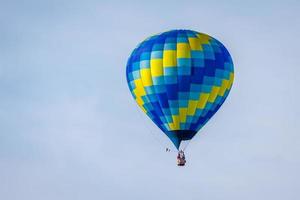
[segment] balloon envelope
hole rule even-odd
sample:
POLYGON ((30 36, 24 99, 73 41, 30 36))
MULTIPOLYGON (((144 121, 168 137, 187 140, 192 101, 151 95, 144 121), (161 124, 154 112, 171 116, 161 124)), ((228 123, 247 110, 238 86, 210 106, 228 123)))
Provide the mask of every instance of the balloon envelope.
POLYGON ((226 99, 233 83, 234 76, 232 60, 228 51, 219 41, 208 35, 194 31, 188 30, 173 30, 149 37, 135 48, 128 60, 126 71, 128 86, 136 102, 141 108, 150 118, 170 139, 178 150, 181 141, 191 139, 217 111, 226 99))

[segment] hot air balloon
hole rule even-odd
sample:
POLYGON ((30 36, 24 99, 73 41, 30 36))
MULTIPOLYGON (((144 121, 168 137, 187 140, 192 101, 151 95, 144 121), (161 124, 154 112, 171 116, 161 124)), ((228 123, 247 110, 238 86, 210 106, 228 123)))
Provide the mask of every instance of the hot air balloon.
POLYGON ((138 105, 171 141, 178 151, 182 141, 191 140, 195 135, 219 109, 224 102, 229 93, 234 79, 233 63, 229 53, 222 43, 209 35, 190 30, 172 30, 149 37, 138 45, 131 54, 127 62, 126 73, 128 85, 131 93, 138 105))

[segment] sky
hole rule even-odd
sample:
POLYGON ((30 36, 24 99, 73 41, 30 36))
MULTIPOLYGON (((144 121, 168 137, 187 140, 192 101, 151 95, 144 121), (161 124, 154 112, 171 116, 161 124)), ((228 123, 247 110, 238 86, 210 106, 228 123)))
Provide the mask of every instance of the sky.
POLYGON ((300 199, 300 155, 299 90, 300 58, 299 54, 300 40, 300 1, 233 1, 162 1, 120 1, 39 0, 16 1, 0 0, 0 199, 11 200, 58 200, 105 199, 109 200, 122 199, 126 200, 145 199, 233 200, 237 199, 250 200, 291 200, 300 199), (235 80, 230 94, 220 110, 193 139, 186 150, 187 164, 183 169, 176 166, 176 152, 165 152, 165 147, 172 147, 171 143, 137 106, 128 89, 125 73, 127 59, 136 45, 148 36, 172 29, 190 29, 209 34, 222 42, 232 55, 235 69, 235 80))

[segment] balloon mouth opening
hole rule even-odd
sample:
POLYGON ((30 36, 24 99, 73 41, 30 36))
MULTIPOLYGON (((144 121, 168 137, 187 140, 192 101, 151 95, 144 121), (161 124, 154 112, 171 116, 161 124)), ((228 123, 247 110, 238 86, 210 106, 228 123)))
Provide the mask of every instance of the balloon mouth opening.
POLYGON ((170 139, 177 149, 179 149, 181 142, 184 141, 190 140, 194 137, 197 132, 198 131, 188 130, 172 130, 174 131, 170 131, 166 132, 166 134, 170 139))

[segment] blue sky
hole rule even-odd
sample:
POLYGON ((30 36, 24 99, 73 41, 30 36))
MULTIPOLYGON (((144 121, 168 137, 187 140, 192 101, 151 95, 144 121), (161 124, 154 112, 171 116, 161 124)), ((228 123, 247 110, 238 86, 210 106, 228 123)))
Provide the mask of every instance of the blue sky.
POLYGON ((298 116, 300 112, 298 87, 300 34, 300 4, 296 1, 125 1, 33 1, 4 1, 0 2, 0 199, 10 200, 27 199, 59 200, 90 199, 178 199, 187 198, 192 200, 257 199, 290 200, 299 199, 300 131, 298 116), (172 145, 139 109, 133 100, 126 84, 125 69, 127 58, 135 46, 147 36, 160 32, 176 28, 191 29, 208 34, 221 41, 231 53, 235 66, 235 81, 231 92, 226 102, 219 111, 191 142, 186 152, 188 163, 184 169, 176 167, 175 152, 165 153, 164 148, 172 145))

